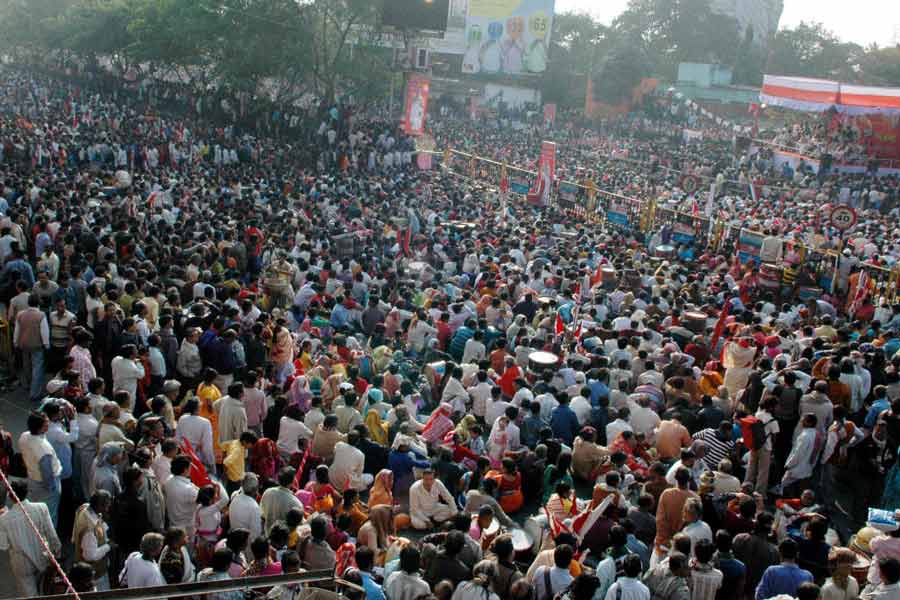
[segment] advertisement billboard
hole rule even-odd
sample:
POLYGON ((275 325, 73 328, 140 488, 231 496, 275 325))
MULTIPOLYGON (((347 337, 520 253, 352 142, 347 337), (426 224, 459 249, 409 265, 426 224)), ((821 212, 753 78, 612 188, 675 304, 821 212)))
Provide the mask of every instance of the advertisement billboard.
POLYGON ((468 16, 466 20, 466 48, 463 59, 462 72, 469 74, 506 74, 513 75, 542 73, 546 70, 554 7, 554 0, 468 0, 468 16))
POLYGON ((429 77, 418 73, 414 73, 409 76, 406 89, 404 116, 402 123, 403 130, 410 135, 420 135, 424 134, 430 84, 429 77))

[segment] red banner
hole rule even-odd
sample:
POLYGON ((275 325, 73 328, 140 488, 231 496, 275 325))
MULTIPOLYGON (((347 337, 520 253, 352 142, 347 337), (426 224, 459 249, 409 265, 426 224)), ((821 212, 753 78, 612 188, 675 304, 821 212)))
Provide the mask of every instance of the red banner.
POLYGON ((408 135, 420 135, 424 134, 430 85, 430 79, 425 75, 414 73, 409 75, 406 91, 404 116, 401 126, 408 135))
POLYGON ((547 141, 541 143, 541 152, 538 164, 537 175, 534 185, 527 196, 530 203, 544 206, 549 205, 551 192, 555 176, 556 158, 556 143, 547 141))

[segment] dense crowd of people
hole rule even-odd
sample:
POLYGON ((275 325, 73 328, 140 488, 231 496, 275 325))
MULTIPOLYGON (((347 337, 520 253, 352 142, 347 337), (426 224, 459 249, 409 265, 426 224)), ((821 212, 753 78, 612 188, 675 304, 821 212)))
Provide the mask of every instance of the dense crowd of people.
MULTIPOLYGON (((900 305, 873 296, 861 262, 897 257, 888 217, 896 195, 871 209, 840 262, 835 288, 808 298, 761 285, 757 266, 701 244, 675 256, 659 252, 671 233, 666 226, 646 232, 585 219, 554 204, 540 209, 438 168, 417 169, 412 140, 372 112, 322 104, 290 126, 304 129, 303 146, 199 118, 157 113, 146 95, 112 97, 91 87, 11 69, 0 71, 0 293, 12 331, 15 371, 32 406, 26 431, 4 436, 5 510, 0 516, 0 548, 7 551, 20 596, 37 596, 58 555, 77 592, 324 570, 357 584, 366 600, 699 600, 790 597, 805 600, 897 599, 900 585, 900 305)), ((841 201, 840 176, 786 181, 753 158, 736 156, 719 141, 684 147, 676 135, 652 141, 652 132, 676 131, 666 118, 645 115, 604 123, 588 145, 582 133, 560 128, 560 173, 597 172, 599 186, 690 202, 672 171, 691 171, 720 184, 716 207, 770 228, 760 253, 766 261, 791 266, 788 233, 801 191, 820 204, 841 201), (779 186, 760 194, 784 223, 743 213, 750 193, 725 188, 732 175, 773 178, 779 186), (627 151, 632 162, 606 157, 606 151, 627 151)), ((528 166, 546 132, 432 117, 429 127, 437 143, 528 166)), ((896 194, 896 180, 867 175, 850 184, 896 194)), ((272 599, 294 599, 304 591, 301 583, 280 583, 265 593, 272 599)), ((244 592, 216 592, 218 600, 242 599, 244 592)))

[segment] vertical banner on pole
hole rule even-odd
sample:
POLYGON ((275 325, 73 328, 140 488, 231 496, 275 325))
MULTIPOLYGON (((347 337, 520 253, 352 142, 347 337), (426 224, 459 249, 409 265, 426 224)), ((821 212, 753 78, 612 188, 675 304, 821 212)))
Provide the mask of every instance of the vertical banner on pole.
POLYGON ((556 142, 544 141, 541 145, 541 150, 536 180, 532 188, 528 194, 528 201, 533 204, 541 206, 548 206, 550 202, 550 196, 555 175, 556 157, 556 142))
POLYGON ((425 124, 430 85, 429 77, 419 73, 414 73, 409 76, 406 89, 404 115, 401 124, 404 131, 410 135, 422 135, 425 130, 425 124))

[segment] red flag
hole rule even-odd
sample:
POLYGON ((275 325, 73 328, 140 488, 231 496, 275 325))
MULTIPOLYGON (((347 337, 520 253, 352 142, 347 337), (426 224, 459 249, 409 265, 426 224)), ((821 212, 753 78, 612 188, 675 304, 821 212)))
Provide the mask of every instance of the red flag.
POLYGON ((291 485, 291 489, 296 491, 301 489, 302 480, 303 472, 305 468, 305 464, 310 453, 310 448, 308 444, 307 446, 300 463, 297 469, 294 480, 291 485))
POLYGON ((560 336, 565 330, 565 326, 561 316, 557 313, 556 317, 555 326, 555 335, 560 336))
POLYGON ((595 271, 591 277, 590 282, 591 288, 602 282, 602 263, 598 263, 597 267, 595 271))
POLYGON ((716 323, 710 345, 710 351, 714 353, 718 341, 724 332, 725 322, 730 311, 731 305, 730 299, 726 299, 725 305, 723 307, 716 323))
POLYGON ((695 217, 699 217, 700 212, 698 203, 695 197, 692 201, 692 216, 695 217))
POLYGON ((412 237, 412 228, 413 227, 409 226, 406 231, 404 235, 403 242, 403 248, 402 248, 404 255, 408 257, 412 255, 410 245, 412 237))
POLYGON ((191 462, 189 473, 191 481, 198 487, 202 487, 211 484, 211 480, 205 467, 196 454, 189 440, 183 438, 181 450, 184 454, 188 456, 191 462))

